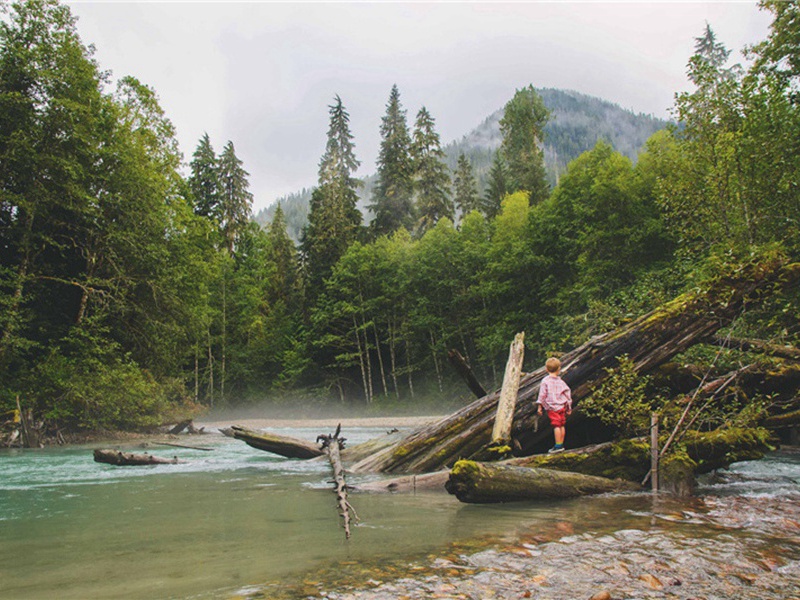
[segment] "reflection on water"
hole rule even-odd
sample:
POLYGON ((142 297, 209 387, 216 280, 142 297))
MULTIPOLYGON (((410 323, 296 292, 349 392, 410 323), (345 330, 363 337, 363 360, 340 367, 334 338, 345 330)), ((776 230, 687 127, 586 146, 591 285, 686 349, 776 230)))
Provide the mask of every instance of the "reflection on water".
MULTIPOLYGON (((568 534, 557 530, 557 523, 572 523, 584 529, 639 527, 643 519, 669 520, 671 515, 683 523, 692 518, 693 503, 666 504, 655 510, 648 495, 586 499, 554 504, 530 503, 485 506, 463 505, 447 494, 393 495, 353 495, 351 499, 361 522, 346 542, 330 488, 328 465, 323 461, 286 460, 226 438, 211 436, 200 440, 216 451, 204 452, 174 448, 149 448, 150 453, 184 459, 184 464, 121 468, 93 463, 91 448, 79 448, 0 452, 0 598, 20 600, 32 598, 225 598, 238 590, 336 564, 375 563, 440 551, 453 542, 528 530, 550 531, 553 536, 568 534)), ((735 471, 731 481, 709 481, 709 489, 721 490, 743 485, 748 476, 757 485, 768 484, 770 466, 759 462, 755 474, 735 471)), ((786 485, 786 494, 798 491, 797 464, 782 459, 772 466, 786 485)), ((381 434, 383 430, 362 429, 346 432, 351 444, 381 434)), ((320 431, 293 430, 282 433, 312 440, 320 431)))

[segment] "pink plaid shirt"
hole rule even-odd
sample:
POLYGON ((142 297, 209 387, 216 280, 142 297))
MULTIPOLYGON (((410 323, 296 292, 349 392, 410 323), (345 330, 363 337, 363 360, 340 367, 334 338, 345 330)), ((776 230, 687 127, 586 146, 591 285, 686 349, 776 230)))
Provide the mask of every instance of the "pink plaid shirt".
POLYGON ((545 410, 554 411, 559 411, 564 409, 571 410, 572 406, 572 401, 570 388, 560 377, 548 375, 541 381, 537 403, 542 405, 545 410))

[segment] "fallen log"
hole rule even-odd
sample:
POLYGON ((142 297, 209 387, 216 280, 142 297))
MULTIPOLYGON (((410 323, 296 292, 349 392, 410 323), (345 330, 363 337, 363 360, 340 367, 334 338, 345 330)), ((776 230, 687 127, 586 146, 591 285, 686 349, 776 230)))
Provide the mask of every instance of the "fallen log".
POLYGON ((360 484, 354 488, 354 491, 361 492, 384 493, 406 493, 446 491, 445 484, 448 479, 450 474, 448 470, 444 470, 431 473, 417 474, 388 479, 360 484))
POLYGON ((460 374, 467 384, 469 388, 477 398, 482 398, 488 393, 479 381, 464 357, 455 349, 451 349, 448 353, 448 358, 454 368, 460 374))
MULTIPOLYGON (((578 404, 607 374, 606 369, 615 366, 620 356, 627 355, 638 372, 646 373, 730 323, 743 307, 756 302, 769 290, 794 284, 800 279, 800 263, 788 264, 782 257, 773 257, 744 265, 733 274, 710 283, 705 289, 697 288, 610 333, 597 336, 562 357, 562 378, 571 387, 574 404, 578 404)), ((495 391, 434 424, 418 429, 399 442, 356 463, 351 470, 358 472, 410 473, 440 470, 454 464, 458 459, 471 457, 488 444, 499 396, 495 391)), ((549 423, 534 433, 535 401, 540 382, 546 374, 544 367, 522 377, 512 434, 520 443, 525 453, 550 440, 549 423)))
POLYGON ((179 444, 167 442, 152 442, 156 445, 162 445, 174 447, 204 451, 213 451, 213 448, 201 447, 196 446, 179 444))
POLYGON ((344 448, 345 439, 339 437, 341 429, 341 424, 339 424, 334 434, 325 436, 321 435, 317 438, 328 457, 332 468, 333 474, 334 491, 337 497, 337 503, 343 522, 343 527, 345 531, 346 539, 350 539, 350 524, 351 514, 357 521, 357 515, 347 499, 347 491, 348 487, 345 481, 343 468, 340 455, 340 450, 344 448))
POLYGON ((800 350, 792 346, 775 344, 762 340, 742 338, 734 338, 718 335, 713 335, 706 341, 713 345, 745 351, 763 354, 792 361, 800 361, 800 350))
POLYGON ((193 427, 193 419, 187 419, 180 422, 173 427, 167 432, 170 434, 177 435, 187 428, 191 426, 193 427))
POLYGON ((128 453, 110 449, 94 449, 94 461, 119 466, 135 466, 161 464, 176 464, 182 462, 176 457, 169 459, 148 454, 147 453, 141 454, 128 453))
POLYGON ((491 437, 491 444, 496 446, 508 445, 511 441, 511 432, 518 393, 524 355, 524 332, 519 332, 511 344, 502 386, 498 402, 498 406, 491 437))
POLYGON ((297 458, 306 459, 321 456, 326 453, 317 444, 308 441, 266 432, 259 432, 235 425, 231 427, 235 438, 243 441, 251 447, 289 458, 297 458))
POLYGON ((449 493, 455 495, 459 501, 467 503, 492 503, 528 500, 542 500, 565 499, 588 495, 613 492, 638 491, 642 487, 629 481, 608 479, 589 475, 538 468, 519 467, 506 464, 486 463, 464 460, 460 460, 453 467, 445 487, 449 493))

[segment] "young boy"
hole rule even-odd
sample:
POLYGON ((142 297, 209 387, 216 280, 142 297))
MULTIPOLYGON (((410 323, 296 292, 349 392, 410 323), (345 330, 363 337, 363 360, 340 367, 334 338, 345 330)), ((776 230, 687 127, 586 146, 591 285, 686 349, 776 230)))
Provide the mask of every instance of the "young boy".
POLYGON ((546 410, 551 423, 554 429, 555 445, 548 453, 556 453, 564 450, 565 427, 566 417, 572 413, 572 401, 570 387, 560 378, 561 362, 556 358, 549 358, 545 365, 548 375, 541 381, 537 403, 539 404, 538 411, 540 415, 546 410))

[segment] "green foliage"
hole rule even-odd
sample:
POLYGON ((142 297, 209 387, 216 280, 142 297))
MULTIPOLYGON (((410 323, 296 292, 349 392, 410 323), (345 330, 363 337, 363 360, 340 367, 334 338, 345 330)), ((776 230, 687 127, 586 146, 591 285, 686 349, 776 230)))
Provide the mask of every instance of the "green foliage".
POLYGON ((454 201, 462 220, 467 213, 480 209, 480 201, 471 163, 463 153, 458 157, 458 167, 454 177, 454 201))
POLYGON ((531 203, 536 204, 544 200, 549 194, 549 186, 545 172, 542 145, 544 128, 549 118, 549 112, 533 86, 516 91, 514 98, 505 105, 503 117, 500 121, 500 129, 503 136, 502 147, 503 156, 508 166, 510 191, 524 191, 528 192, 531 203))
POLYGON ((606 369, 607 377, 593 390, 592 395, 581 403, 581 408, 587 415, 599 418, 603 423, 617 429, 623 437, 631 437, 645 434, 649 429, 651 413, 654 409, 655 402, 648 397, 649 378, 638 374, 632 361, 626 356, 621 356, 616 367, 606 369))
POLYGON ((431 228, 442 218, 454 219, 453 200, 450 195, 450 177, 447 171, 447 167, 443 161, 444 153, 441 148, 439 135, 435 130, 434 120, 425 107, 422 107, 417 116, 414 129, 413 139, 410 150, 413 162, 416 203, 416 213, 418 217, 417 231, 421 234, 431 228))

